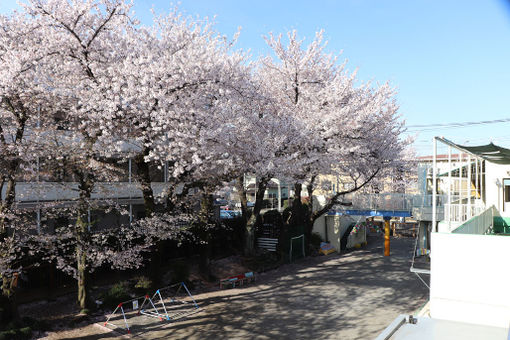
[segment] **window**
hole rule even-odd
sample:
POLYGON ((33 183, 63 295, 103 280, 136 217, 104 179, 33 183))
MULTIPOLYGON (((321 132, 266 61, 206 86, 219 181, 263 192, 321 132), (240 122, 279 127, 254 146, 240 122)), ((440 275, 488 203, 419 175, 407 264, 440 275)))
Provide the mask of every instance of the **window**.
POLYGON ((504 202, 506 203, 510 202, 510 179, 503 179, 503 183, 504 197, 504 202))

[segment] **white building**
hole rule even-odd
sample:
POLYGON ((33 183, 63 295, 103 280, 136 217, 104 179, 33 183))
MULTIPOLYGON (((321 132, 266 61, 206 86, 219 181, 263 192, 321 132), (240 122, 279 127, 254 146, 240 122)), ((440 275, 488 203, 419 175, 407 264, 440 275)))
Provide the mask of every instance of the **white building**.
POLYGON ((433 174, 432 217, 430 283, 430 298, 428 304, 413 318, 399 316, 377 339, 413 340, 428 339, 500 339, 505 340, 510 339, 510 268, 507 263, 510 258, 510 237, 504 237, 510 234, 510 150, 492 144, 475 147, 460 146, 443 138, 436 137, 434 141, 433 174), (440 147, 447 148, 448 161, 440 166, 437 158, 438 142, 440 147), (444 206, 444 215, 440 218, 438 211, 440 206, 444 206))

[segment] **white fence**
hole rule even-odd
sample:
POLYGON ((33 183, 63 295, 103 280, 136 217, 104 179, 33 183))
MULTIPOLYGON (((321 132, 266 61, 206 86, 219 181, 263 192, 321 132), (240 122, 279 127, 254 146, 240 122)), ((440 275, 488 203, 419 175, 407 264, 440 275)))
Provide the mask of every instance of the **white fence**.
POLYGON ((444 216, 445 221, 458 222, 462 223, 469 220, 473 217, 478 215, 482 213, 485 209, 484 205, 477 199, 476 201, 469 204, 463 203, 459 203, 445 204, 444 216))
MULTIPOLYGON (((78 182, 67 182, 63 183, 55 182, 20 182, 16 184, 16 201, 21 202, 50 201, 60 201, 75 200, 79 198, 78 182)), ((95 186, 92 196, 93 199, 106 199, 129 198, 142 198, 142 193, 138 183, 116 182, 98 182, 95 186)), ((167 183, 157 182, 151 184, 155 197, 162 195, 164 191, 170 185, 167 183)), ((2 193, 3 198, 5 195, 5 187, 2 193)))
POLYGON ((415 195, 410 195, 398 193, 386 193, 382 194, 356 194, 346 195, 345 200, 348 202, 352 202, 352 208, 355 209, 384 210, 402 210, 411 211, 413 204, 413 199, 415 195))
MULTIPOLYGON (((410 210, 413 208, 417 208, 432 207, 433 199, 433 194, 419 195, 413 194, 393 193, 371 194, 366 194, 356 193, 345 196, 345 201, 352 202, 352 208, 382 210, 410 210)), ((448 205, 448 195, 436 195, 436 206, 441 207, 448 205)), ((449 199, 451 203, 457 203, 460 201, 461 197, 457 195, 451 195, 449 199)))

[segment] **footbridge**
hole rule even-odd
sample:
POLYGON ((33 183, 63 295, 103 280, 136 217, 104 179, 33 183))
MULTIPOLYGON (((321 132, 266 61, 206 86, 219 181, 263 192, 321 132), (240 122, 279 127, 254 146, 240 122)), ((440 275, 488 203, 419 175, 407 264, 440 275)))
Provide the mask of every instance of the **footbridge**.
POLYGON ((386 219, 390 219, 394 217, 411 217, 413 208, 420 204, 421 195, 415 195, 396 193, 372 194, 357 194, 346 195, 344 199, 347 202, 353 202, 349 207, 338 205, 328 212, 328 215, 344 215, 367 216, 380 216, 386 219))
POLYGON ((422 195, 412 195, 400 193, 366 194, 355 193, 348 195, 344 198, 346 202, 352 202, 351 206, 346 206, 338 205, 328 212, 327 215, 347 215, 371 217, 379 216, 384 218, 385 223, 385 239, 384 256, 390 256, 390 219, 397 217, 411 217, 413 214, 413 208, 422 207, 426 197, 422 195))

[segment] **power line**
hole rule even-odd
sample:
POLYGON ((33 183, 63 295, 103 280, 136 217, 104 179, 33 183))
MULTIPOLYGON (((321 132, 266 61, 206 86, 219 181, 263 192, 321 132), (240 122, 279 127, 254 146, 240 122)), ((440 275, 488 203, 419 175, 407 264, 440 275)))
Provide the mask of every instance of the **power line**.
POLYGON ((441 129, 456 128, 466 127, 476 125, 483 125, 488 124, 503 123, 510 122, 510 118, 505 118, 501 119, 494 120, 476 121, 467 122, 449 123, 437 124, 415 125, 410 125, 406 127, 410 129, 416 129, 412 131, 424 131, 441 129))

